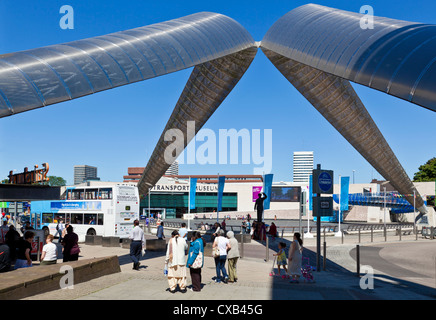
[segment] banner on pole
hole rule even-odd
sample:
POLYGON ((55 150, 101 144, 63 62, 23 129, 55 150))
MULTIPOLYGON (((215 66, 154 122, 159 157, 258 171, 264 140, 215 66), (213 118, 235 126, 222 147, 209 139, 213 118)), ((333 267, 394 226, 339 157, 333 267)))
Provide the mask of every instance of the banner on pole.
POLYGON ((190 209, 194 209, 196 208, 195 204, 196 192, 197 178, 190 178, 190 186, 189 197, 190 209))
POLYGON ((270 205, 272 186, 273 178, 273 174, 267 174, 265 175, 264 176, 264 184, 263 191, 267 196, 267 197, 264 201, 263 206, 264 204, 264 210, 270 209, 270 205))
POLYGON ((309 210, 313 210, 313 198, 312 200, 313 194, 313 185, 312 187, 313 181, 313 177, 311 174, 309 177, 309 192, 308 196, 309 200, 309 210))
POLYGON ((340 206, 341 212, 344 211, 348 210, 349 194, 349 182, 350 178, 348 177, 341 177, 340 186, 341 190, 340 191, 340 206))
POLYGON ((219 176, 218 181, 218 203, 217 210, 218 212, 222 211, 222 199, 224 187, 225 181, 225 176, 219 176))

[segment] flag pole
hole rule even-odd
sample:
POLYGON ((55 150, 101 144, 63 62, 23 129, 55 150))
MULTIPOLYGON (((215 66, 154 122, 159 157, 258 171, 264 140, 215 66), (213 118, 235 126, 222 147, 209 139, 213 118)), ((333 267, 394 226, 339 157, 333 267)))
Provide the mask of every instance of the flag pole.
POLYGON ((341 193, 342 189, 341 180, 341 175, 339 175, 339 202, 338 219, 339 223, 338 226, 338 232, 335 233, 336 238, 337 237, 341 237, 342 236, 341 231, 341 193))
POLYGON ((219 174, 218 172, 217 179, 217 223, 219 223, 219 174))

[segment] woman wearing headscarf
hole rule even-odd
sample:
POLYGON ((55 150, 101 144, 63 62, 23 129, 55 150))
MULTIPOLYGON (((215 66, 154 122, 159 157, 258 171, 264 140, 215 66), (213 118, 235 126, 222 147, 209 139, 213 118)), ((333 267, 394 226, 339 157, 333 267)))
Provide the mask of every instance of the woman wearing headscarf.
POLYGON ((188 246, 185 240, 179 236, 177 229, 172 232, 172 237, 168 243, 165 261, 168 266, 168 282, 170 287, 169 289, 171 293, 175 293, 177 285, 179 285, 180 291, 185 294, 186 290, 186 263, 185 250, 187 250, 188 246))
POLYGON ((195 232, 191 240, 192 240, 190 248, 188 255, 187 267, 190 268, 190 272, 192 283, 192 291, 198 292, 201 291, 201 270, 203 266, 204 262, 204 241, 201 236, 200 232, 195 232))
POLYGON ((227 234, 227 238, 229 239, 229 243, 231 248, 228 252, 227 254, 228 268, 229 281, 230 283, 237 282, 237 277, 236 268, 237 262, 240 256, 239 252, 238 243, 237 239, 234 236, 234 232, 232 231, 228 231, 227 234))
POLYGON ((299 278, 301 274, 302 256, 303 248, 302 246, 303 244, 300 233, 294 233, 293 241, 290 247, 288 258, 288 268, 289 266, 288 272, 291 276, 292 278, 291 283, 297 283, 299 282, 299 278))

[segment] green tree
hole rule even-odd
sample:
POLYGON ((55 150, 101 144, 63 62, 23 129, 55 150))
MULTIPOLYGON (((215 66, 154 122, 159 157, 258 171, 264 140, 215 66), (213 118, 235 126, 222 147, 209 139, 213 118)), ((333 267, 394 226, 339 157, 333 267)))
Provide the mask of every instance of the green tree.
POLYGON ((435 181, 436 179, 436 157, 434 157, 426 162, 423 166, 422 164, 419 168, 418 167, 419 171, 415 173, 413 181, 416 182, 424 182, 435 181))
POLYGON ((49 179, 48 184, 50 186, 65 186, 66 184, 66 180, 61 177, 53 176, 48 176, 49 179))

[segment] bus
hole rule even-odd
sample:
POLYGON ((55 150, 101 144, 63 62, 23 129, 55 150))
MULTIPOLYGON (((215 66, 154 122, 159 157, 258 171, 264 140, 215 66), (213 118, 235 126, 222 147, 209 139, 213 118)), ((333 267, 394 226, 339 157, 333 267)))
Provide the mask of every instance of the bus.
POLYGON ((140 202, 138 190, 136 186, 125 184, 116 184, 112 185, 80 186, 67 186, 61 197, 62 200, 40 201, 31 201, 31 224, 36 230, 40 229, 44 230, 46 235, 51 234, 55 236, 57 231, 57 225, 61 220, 72 225, 76 234, 78 234, 80 243, 85 241, 85 235, 115 236, 121 239, 128 238, 129 234, 133 227, 133 223, 135 219, 139 219, 140 202))

